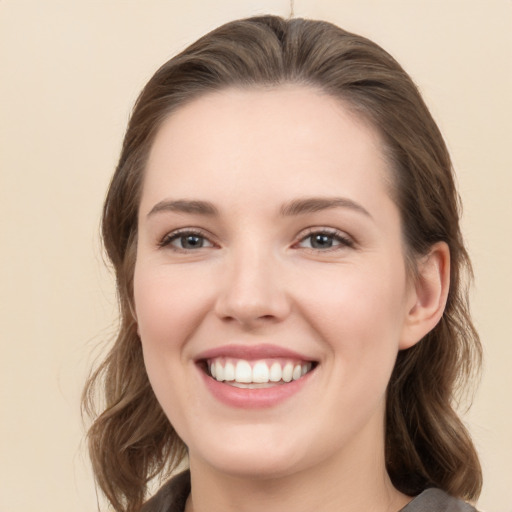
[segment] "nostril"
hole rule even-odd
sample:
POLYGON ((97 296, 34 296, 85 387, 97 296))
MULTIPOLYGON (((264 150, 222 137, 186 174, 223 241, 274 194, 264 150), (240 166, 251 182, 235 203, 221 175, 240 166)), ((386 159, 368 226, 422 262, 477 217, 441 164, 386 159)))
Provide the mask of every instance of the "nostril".
POLYGON ((236 313, 232 311, 221 316, 221 320, 226 323, 238 323, 249 328, 253 328, 257 326, 261 326, 263 324, 278 321, 279 317, 277 315, 269 314, 258 314, 256 311, 253 315, 248 311, 240 311, 236 313))
POLYGON ((288 295, 284 291, 278 280, 266 276, 260 275, 253 269, 243 275, 240 269, 234 277, 226 276, 225 288, 220 291, 215 304, 215 312, 217 316, 227 322, 234 320, 249 327, 266 323, 282 320, 287 317, 291 310, 291 306, 288 295))

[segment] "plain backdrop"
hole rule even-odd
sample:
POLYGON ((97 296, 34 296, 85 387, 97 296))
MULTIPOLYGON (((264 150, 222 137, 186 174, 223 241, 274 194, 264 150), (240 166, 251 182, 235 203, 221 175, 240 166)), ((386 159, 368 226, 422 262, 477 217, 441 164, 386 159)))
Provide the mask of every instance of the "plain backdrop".
MULTIPOLYGON (((116 330, 116 307, 112 276, 105 268, 98 233, 100 211, 104 194, 116 161, 129 112, 140 89, 159 65, 205 32, 228 20, 266 12, 289 16, 289 2, 284 0, 97 0, 0 0, 0 475, 0 512, 89 512, 97 510, 97 498, 84 447, 84 431, 79 410, 79 395, 89 367, 116 330)), ((375 40, 396 57, 416 81, 447 140, 454 162, 464 203, 463 227, 477 276, 471 303, 485 349, 485 369, 473 409, 465 417, 481 455, 486 484, 478 507, 487 512, 512 512, 512 408, 512 271, 512 1, 505 0, 295 0, 295 16, 325 19, 375 40)))

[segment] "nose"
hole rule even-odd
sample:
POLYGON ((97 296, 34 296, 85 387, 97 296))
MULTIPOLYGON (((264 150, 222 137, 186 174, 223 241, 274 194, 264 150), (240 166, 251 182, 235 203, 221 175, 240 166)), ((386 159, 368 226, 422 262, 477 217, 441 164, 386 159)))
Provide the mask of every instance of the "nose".
POLYGON ((276 257, 266 250, 258 250, 253 247, 243 251, 233 252, 226 262, 226 270, 221 277, 222 281, 221 290, 216 300, 215 311, 218 317, 223 321, 237 323, 247 329, 253 329, 263 325, 282 321, 288 316, 291 310, 291 302, 285 288, 282 269, 278 262, 276 257))

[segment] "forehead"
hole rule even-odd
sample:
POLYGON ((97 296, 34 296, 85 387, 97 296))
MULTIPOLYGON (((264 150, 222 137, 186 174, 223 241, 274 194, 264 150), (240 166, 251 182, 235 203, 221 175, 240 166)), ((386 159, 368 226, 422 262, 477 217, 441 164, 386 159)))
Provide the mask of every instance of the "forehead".
POLYGON ((259 195, 269 199, 282 193, 284 187, 289 196, 303 195, 307 188, 309 195, 324 194, 335 186, 342 187, 345 194, 356 193, 355 189, 385 189, 389 180, 388 164, 384 156, 381 139, 376 130, 341 101, 317 89, 298 85, 284 85, 272 88, 228 89, 204 95, 178 109, 166 119, 160 128, 151 149, 147 165, 143 194, 143 203, 149 194, 154 202, 166 187, 174 187, 173 192, 183 198, 223 191, 237 193, 240 198, 259 195))

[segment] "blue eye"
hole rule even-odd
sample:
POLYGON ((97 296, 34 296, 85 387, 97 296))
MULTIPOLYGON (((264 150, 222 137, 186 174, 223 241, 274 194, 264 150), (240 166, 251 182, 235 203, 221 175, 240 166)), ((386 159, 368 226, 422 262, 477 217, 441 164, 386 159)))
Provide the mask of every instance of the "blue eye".
POLYGON ((191 250, 195 250, 207 247, 213 247, 213 244, 205 237, 202 234, 193 232, 177 232, 179 233, 170 234, 165 237, 160 244, 161 247, 171 246, 173 249, 190 251, 191 250))
POLYGON ((299 247, 308 248, 319 250, 324 250, 335 249, 338 247, 352 247, 353 243, 352 241, 338 233, 334 233, 323 231, 319 231, 310 233, 299 242, 299 247))

